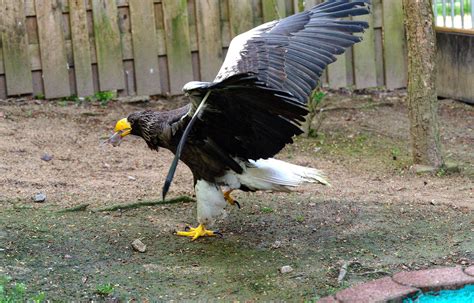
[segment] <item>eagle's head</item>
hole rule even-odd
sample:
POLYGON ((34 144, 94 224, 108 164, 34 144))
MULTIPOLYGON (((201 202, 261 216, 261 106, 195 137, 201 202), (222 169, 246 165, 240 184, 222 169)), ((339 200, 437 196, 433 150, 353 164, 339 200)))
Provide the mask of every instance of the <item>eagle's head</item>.
MULTIPOLYGON (((150 136, 150 128, 153 124, 153 111, 143 111, 141 112, 136 112, 131 114, 126 118, 120 119, 116 124, 114 128, 114 134, 105 142, 110 143, 114 146, 120 145, 124 137, 130 134, 142 137, 148 144, 148 145, 152 144, 150 136)), ((153 146, 154 150, 157 148, 153 146)))

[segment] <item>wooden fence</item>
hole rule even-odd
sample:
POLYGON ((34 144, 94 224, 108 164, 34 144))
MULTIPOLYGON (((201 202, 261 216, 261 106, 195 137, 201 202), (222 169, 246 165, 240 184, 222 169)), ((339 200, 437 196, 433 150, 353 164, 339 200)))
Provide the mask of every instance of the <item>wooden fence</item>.
MULTIPOLYGON (((213 80, 223 60, 232 37, 264 22, 295 13, 318 2, 313 0, 279 0, 0 0, 0 98, 22 95, 43 95, 47 98, 58 98, 72 95, 89 96, 98 91, 117 91, 119 95, 179 94, 183 85, 190 80, 213 80)), ((378 86, 392 89, 406 86, 406 56, 401 0, 372 0, 372 15, 357 18, 369 21, 371 25, 363 41, 328 67, 322 82, 332 88, 351 86, 359 89, 378 86)))

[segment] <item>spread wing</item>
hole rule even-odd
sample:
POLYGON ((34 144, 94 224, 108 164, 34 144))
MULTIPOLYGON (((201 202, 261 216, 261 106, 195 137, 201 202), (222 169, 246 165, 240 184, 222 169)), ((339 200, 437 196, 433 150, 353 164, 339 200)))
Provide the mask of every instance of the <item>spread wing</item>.
POLYGON ((336 60, 335 55, 341 54, 355 43, 361 41, 361 37, 352 34, 364 32, 369 25, 365 22, 339 19, 345 17, 368 14, 368 1, 329 0, 307 11, 276 21, 266 23, 234 38, 231 43, 226 59, 213 83, 199 82, 189 82, 183 89, 193 99, 193 105, 186 118, 190 120, 182 136, 163 189, 164 197, 171 183, 181 152, 188 136, 194 141, 213 146, 213 153, 227 158, 256 159, 272 157, 287 144, 293 142, 292 137, 301 133, 300 124, 307 112, 306 105, 309 96, 316 86, 325 67, 336 60))
POLYGON ((342 54, 346 49, 355 43, 361 41, 361 37, 352 34, 364 31, 369 25, 365 22, 339 19, 345 17, 368 14, 368 1, 335 0, 337 1, 327 1, 314 7, 310 10, 279 20, 266 23, 236 37, 232 40, 225 60, 214 82, 218 82, 235 74, 251 72, 255 73, 260 80, 270 87, 281 90, 290 92, 302 103, 306 103, 309 95, 316 86, 325 67, 336 60, 335 55, 342 54))

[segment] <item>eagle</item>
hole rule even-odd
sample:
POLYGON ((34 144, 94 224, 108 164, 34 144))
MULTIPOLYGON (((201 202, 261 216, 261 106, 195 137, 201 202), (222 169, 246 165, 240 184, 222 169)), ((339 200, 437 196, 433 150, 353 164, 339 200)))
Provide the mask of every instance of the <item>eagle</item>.
POLYGON ((347 17, 369 14, 369 0, 329 0, 301 13, 263 24, 237 36, 231 41, 225 60, 213 82, 192 81, 184 85, 183 92, 191 99, 188 105, 174 110, 159 112, 148 110, 131 113, 128 117, 118 121, 108 142, 115 146, 119 145, 124 137, 131 135, 142 137, 150 149, 158 151, 160 147, 170 150, 175 155, 164 184, 162 195, 164 200, 172 181, 179 159, 189 167, 194 177, 194 187, 197 203, 197 227, 177 232, 179 236, 191 237, 193 241, 199 237, 220 235, 219 231, 207 230, 209 226, 224 214, 227 205, 241 205, 229 195, 233 190, 254 191, 261 190, 287 192, 304 183, 313 182, 328 185, 322 172, 313 168, 299 166, 272 158, 286 145, 292 143, 294 137, 302 133, 301 124, 308 113, 307 105, 309 96, 317 86, 324 69, 349 47, 362 40, 361 34, 368 26, 367 22, 352 20, 347 17))

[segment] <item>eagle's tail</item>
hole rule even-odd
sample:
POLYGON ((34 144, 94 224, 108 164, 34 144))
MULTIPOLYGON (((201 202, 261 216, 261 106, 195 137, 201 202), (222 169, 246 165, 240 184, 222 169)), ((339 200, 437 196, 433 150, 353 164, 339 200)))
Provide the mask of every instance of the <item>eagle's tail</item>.
POLYGON ((329 185, 329 183, 322 172, 316 169, 307 167, 299 166, 276 159, 270 158, 268 159, 261 159, 256 161, 250 160, 251 166, 247 168, 243 174, 239 175, 239 182, 252 190, 263 190, 286 191, 291 191, 291 189, 305 183, 313 183, 317 182, 325 185, 329 185))

